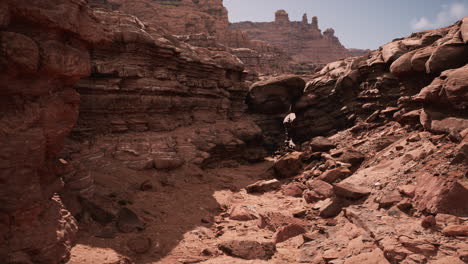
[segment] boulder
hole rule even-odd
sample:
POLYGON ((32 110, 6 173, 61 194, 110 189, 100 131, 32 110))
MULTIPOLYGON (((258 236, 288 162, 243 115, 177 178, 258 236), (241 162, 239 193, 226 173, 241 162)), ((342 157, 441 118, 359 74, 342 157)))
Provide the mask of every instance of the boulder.
POLYGON ((143 236, 138 236, 134 238, 132 238, 127 241, 127 245, 129 249, 133 252, 137 254, 143 254, 149 251, 153 244, 152 239, 142 235, 143 236))
POLYGON ((339 198, 328 198, 327 200, 321 201, 316 204, 314 208, 317 208, 319 211, 319 215, 324 218, 331 218, 336 216, 341 212, 342 208, 346 205, 345 201, 339 198))
POLYGON ((455 156, 452 161, 451 164, 467 164, 468 166, 468 140, 464 140, 466 141, 460 143, 455 149, 455 156))
POLYGON ((312 139, 309 144, 312 149, 313 152, 325 152, 330 150, 336 147, 336 144, 335 144, 327 138, 325 137, 320 136, 312 139))
POLYGON ((393 191, 395 192, 385 193, 378 200, 379 208, 389 208, 391 207, 402 200, 402 196, 401 195, 398 191, 393 191))
POLYGON ((424 210, 433 214, 438 213, 442 213, 456 215, 464 215, 468 214, 468 203, 466 203, 466 197, 468 197, 468 189, 462 184, 457 181, 449 180, 426 173, 418 177, 414 199, 416 208, 421 211, 424 210))
POLYGON ((275 243, 268 241, 243 240, 242 240, 229 240, 231 241, 226 241, 219 244, 218 247, 221 250, 227 255, 234 257, 250 260, 255 259, 266 260, 270 259, 275 254, 276 250, 275 243))
POLYGON ((274 238, 275 244, 283 242, 289 239, 305 233, 308 231, 302 226, 297 224, 290 224, 285 226, 280 227, 274 235, 274 238))
POLYGON ((421 90, 419 94, 413 97, 415 101, 421 101, 429 103, 444 104, 450 104, 466 102, 468 99, 468 65, 457 69, 444 71, 439 78, 434 79, 432 83, 421 90))
POLYGON ((353 149, 345 149, 340 151, 344 152, 336 159, 339 161, 344 163, 351 164, 351 170, 353 171, 357 169, 362 163, 365 159, 365 155, 358 151, 353 149))
POLYGON ((344 179, 352 174, 352 172, 347 168, 343 167, 340 167, 332 169, 326 171, 317 178, 328 183, 334 183, 335 181, 344 179))
POLYGON ((465 65, 468 61, 468 47, 462 43, 449 43, 437 47, 429 59, 426 64, 426 69, 427 73, 439 73, 449 69, 457 68, 465 65))
POLYGON ((231 208, 229 215, 230 214, 229 218, 233 220, 242 221, 248 221, 258 219, 258 214, 254 208, 253 206, 243 205, 236 205, 231 208))
POLYGON ((421 222, 421 226, 426 229, 432 228, 436 227, 437 224, 436 219, 434 216, 430 215, 423 218, 421 222))
POLYGON ((468 236, 468 225, 449 225, 442 230, 442 233, 446 236, 468 236))
POLYGON ((305 197, 306 201, 310 203, 319 200, 321 200, 332 197, 334 193, 333 190, 333 186, 327 182, 317 179, 312 179, 314 180, 309 180, 306 184, 310 191, 309 191, 304 194, 304 199, 305 197))
POLYGON ((336 195, 345 198, 355 200, 363 198, 367 196, 371 193, 368 189, 362 187, 358 187, 350 183, 335 183, 337 184, 333 184, 333 188, 336 195))
POLYGON ((414 52, 408 52, 403 55, 393 62, 390 67, 390 72, 396 76, 400 77, 405 75, 410 74, 414 71, 412 65, 412 57, 414 56, 414 52))
POLYGON ((424 48, 417 50, 416 50, 411 59, 411 69, 415 72, 426 72, 426 64, 430 57, 434 51, 435 48, 433 46, 429 46, 429 47, 424 48))
POLYGON ((144 230, 145 228, 145 223, 141 221, 137 214, 135 213, 131 210, 127 208, 123 208, 118 212, 117 226, 119 230, 120 231, 124 233, 129 233, 144 230))
POLYGON ((414 197, 416 189, 415 185, 403 185, 398 187, 398 191, 403 195, 410 198, 414 197))
POLYGON ((297 183, 292 183, 285 185, 281 188, 282 190, 283 195, 287 196, 296 197, 301 197, 303 193, 303 192, 307 187, 306 188, 303 184, 297 183))
POLYGON ((270 230, 270 231, 274 232, 278 231, 281 227, 293 224, 295 225, 299 225, 305 227, 308 225, 307 221, 299 219, 296 218, 291 216, 285 215, 281 213, 275 212, 268 212, 260 214, 260 218, 258 224, 259 228, 266 229, 270 230))
POLYGON ((386 64, 387 63, 391 63, 407 52, 407 48, 403 45, 401 41, 396 41, 383 45, 381 48, 382 57, 386 64))
POLYGON ((278 178, 287 178, 295 176, 300 173, 303 168, 303 164, 301 160, 301 154, 303 153, 298 152, 294 152, 286 155, 281 158, 275 162, 274 166, 274 170, 278 178))
POLYGON ((249 185, 246 187, 245 188, 248 193, 261 193, 275 190, 281 187, 281 182, 276 179, 271 179, 273 180, 265 180, 259 181, 249 185))
POLYGON ((84 211, 88 212, 94 221, 95 221, 103 225, 105 225, 113 221, 116 217, 114 213, 106 208, 100 201, 89 200, 84 198, 80 198, 81 205, 83 206, 84 211))
POLYGON ((289 111, 292 104, 302 96, 305 86, 305 81, 300 77, 292 75, 288 75, 277 77, 255 83, 250 87, 247 99, 247 103, 252 111, 265 114, 274 114, 285 113, 289 111))

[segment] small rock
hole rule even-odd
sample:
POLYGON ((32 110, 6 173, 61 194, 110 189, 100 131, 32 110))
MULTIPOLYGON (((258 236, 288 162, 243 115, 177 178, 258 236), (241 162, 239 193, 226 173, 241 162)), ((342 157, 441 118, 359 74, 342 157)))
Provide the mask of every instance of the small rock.
POLYGON ((432 228, 436 227, 436 218, 433 216, 425 216, 421 222, 421 226, 426 229, 432 228))
POLYGON ((143 254, 149 251, 149 250, 152 246, 152 240, 149 238, 145 236, 139 236, 128 240, 127 243, 128 248, 132 251, 137 254, 143 254))
POLYGON ((351 171, 348 169, 343 167, 339 167, 334 169, 328 170, 318 177, 321 180, 330 183, 332 183, 338 180, 342 180, 351 175, 351 171))
POLYGON ((298 218, 304 218, 308 215, 310 211, 306 209, 301 209, 303 210, 299 210, 293 213, 293 217, 298 218))
POLYGON ((303 226, 296 224, 290 224, 279 228, 275 234, 274 237, 275 244, 283 242, 293 237, 306 233, 307 231, 303 226))
POLYGON ((319 210, 319 215, 324 218, 329 218, 337 216, 345 205, 344 201, 338 198, 333 198, 335 199, 328 198, 327 200, 321 201, 316 204, 316 206, 319 210))
POLYGON ((442 233, 446 236, 468 236, 468 225, 449 225, 442 230, 442 233))
POLYGON ((267 229, 273 232, 276 232, 280 227, 292 224, 295 224, 303 226, 307 226, 307 221, 300 219, 295 218, 291 216, 288 216, 281 213, 273 212, 268 212, 266 213, 260 214, 260 218, 258 223, 258 227, 263 229, 267 229))
POLYGON ((365 155, 358 151, 351 149, 345 149, 344 148, 343 153, 341 156, 337 158, 338 161, 344 163, 351 164, 351 171, 356 171, 365 159, 365 155))
POLYGON ((467 164, 468 166, 468 141, 467 141, 460 143, 455 149, 455 155, 451 163, 452 164, 467 164))
POLYGON ((303 191, 307 188, 303 185, 298 183, 291 183, 282 187, 282 191, 283 195, 287 196, 296 197, 302 197, 303 191))
POLYGON ((240 221, 248 221, 258 219, 257 214, 258 214, 254 208, 253 206, 243 205, 236 205, 231 209, 230 214, 230 219, 240 221))
POLYGON ((446 214, 444 214, 438 213, 435 218, 436 220, 437 225, 441 227, 442 229, 445 227, 449 225, 461 225, 462 223, 461 219, 459 217, 452 215, 446 214))
POLYGON ((270 259, 275 254, 276 250, 275 244, 269 241, 265 241, 241 240, 232 240, 223 242, 218 245, 219 249, 229 256, 236 257, 249 260, 256 259, 266 260, 270 259))
POLYGON ((407 140, 409 142, 416 142, 421 140, 421 138, 419 134, 415 134, 417 135, 410 136, 407 140))
POLYGON ((143 191, 148 191, 153 189, 153 186, 149 180, 147 180, 143 182, 140 186, 140 190, 143 191))
POLYGON ((145 229, 145 225, 133 211, 127 208, 123 208, 119 211, 118 215, 117 226, 120 231, 124 233, 129 233, 137 231, 144 230, 145 229))
POLYGON ((336 147, 336 145, 328 139, 324 137, 318 136, 320 137, 316 137, 311 140, 310 145, 312 149, 312 151, 317 152, 325 152, 330 150, 336 147))
POLYGON ((367 196, 371 193, 370 190, 366 189, 362 187, 357 187, 349 183, 337 183, 333 185, 333 187, 334 191, 337 196, 340 196, 346 198, 355 200, 360 199, 367 196))
POLYGON ((306 190, 303 194, 303 196, 304 200, 308 203, 315 203, 321 200, 326 199, 326 198, 319 194, 314 191, 310 190, 306 190))
POLYGON ((400 186, 398 189, 401 194, 407 197, 413 198, 415 194, 416 187, 413 185, 403 185, 405 186, 400 186))
POLYGON ((413 205, 410 199, 405 199, 401 201, 396 205, 397 208, 403 212, 407 213, 407 214, 411 213, 412 208, 413 210, 413 205))
POLYGON ((286 155, 275 162, 274 166, 274 170, 278 178, 287 178, 295 176, 300 173, 303 168, 303 164, 300 158, 300 157, 302 153, 298 152, 294 152, 287 155, 286 155))
POLYGON ((328 261, 340 258, 339 252, 335 249, 327 249, 329 250, 325 250, 322 257, 328 262, 328 261))
POLYGON ((115 219, 115 215, 111 212, 106 209, 102 206, 96 201, 92 201, 81 197, 80 200, 83 207, 85 211, 89 212, 93 220, 101 224, 105 225, 111 222, 115 219))
POLYGON ((384 194, 383 197, 380 198, 378 202, 379 204, 379 208, 389 208, 391 207, 402 200, 402 198, 399 192, 393 192, 389 194, 384 194))
POLYGON ((281 185, 281 184, 282 183, 275 179, 271 179, 273 180, 264 180, 256 182, 250 185, 249 185, 245 188, 248 193, 261 193, 270 191, 278 189, 281 185))
POLYGON ((202 250, 201 253, 204 256, 213 256, 217 255, 217 254, 216 250, 210 249, 211 248, 206 248, 202 250))
POLYGON ((320 199, 323 199, 328 198, 333 196, 333 186, 327 182, 318 179, 314 179, 306 182, 307 187, 312 191, 318 195, 320 199))

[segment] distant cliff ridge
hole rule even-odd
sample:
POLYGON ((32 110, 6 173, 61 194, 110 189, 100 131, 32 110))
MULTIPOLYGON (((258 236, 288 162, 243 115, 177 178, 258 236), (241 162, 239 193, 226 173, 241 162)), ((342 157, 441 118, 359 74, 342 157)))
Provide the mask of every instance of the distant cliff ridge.
POLYGON ((327 29, 322 33, 318 24, 318 18, 314 16, 310 24, 306 13, 303 16, 302 21, 290 21, 288 13, 283 10, 278 10, 275 15, 275 21, 271 22, 245 22, 231 23, 229 28, 245 32, 250 39, 264 41, 277 46, 285 50, 288 55, 292 57, 293 61, 299 63, 307 63, 320 64, 329 62, 353 55, 361 55, 366 51, 354 50, 351 52, 343 46, 335 35, 335 31, 331 28, 327 29))
POLYGON ((301 21, 290 21, 289 16, 285 10, 276 11, 276 18, 274 22, 256 23, 251 22, 229 23, 227 10, 223 5, 223 0, 135 0, 131 1, 123 0, 91 0, 92 5, 120 11, 134 15, 140 19, 144 24, 173 35, 178 35, 179 39, 192 45, 212 49, 223 49, 220 45, 228 49, 242 60, 249 71, 267 74, 291 72, 290 64, 296 64, 292 71, 296 71, 303 66, 306 71, 312 70, 318 65, 322 65, 346 57, 363 55, 364 51, 356 50, 350 51, 343 46, 335 35, 333 29, 328 29, 322 32, 319 28, 317 17, 313 17, 310 24, 306 14, 301 21), (298 68, 298 64, 305 64, 298 68))

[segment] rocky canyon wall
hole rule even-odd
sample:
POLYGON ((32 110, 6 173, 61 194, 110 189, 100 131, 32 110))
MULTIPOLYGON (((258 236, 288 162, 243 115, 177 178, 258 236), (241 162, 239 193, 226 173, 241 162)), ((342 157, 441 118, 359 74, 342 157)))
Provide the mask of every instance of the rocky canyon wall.
POLYGON ((75 0, 59 1, 40 0, 30 1, 14 1, 0 2, 0 148, 2 152, 0 158, 0 263, 58 263, 68 258, 74 235, 77 230, 75 220, 65 208, 56 193, 62 189, 63 183, 58 174, 61 163, 57 157, 63 147, 64 139, 74 126, 78 116, 80 97, 73 87, 80 78, 90 75, 91 69, 89 47, 105 41, 105 32, 99 27, 96 19, 88 9, 86 1, 75 0))
MULTIPOLYGON (((185 161, 194 161, 200 164, 218 159, 217 154, 227 156, 245 153, 253 139, 260 136, 258 128, 244 114, 246 108, 243 101, 246 93, 244 66, 237 57, 225 51, 213 51, 205 48, 193 47, 168 35, 162 35, 149 26, 145 26, 135 17, 118 12, 96 11, 96 14, 113 35, 114 43, 94 48, 91 53, 92 67, 91 76, 80 81, 76 87, 81 96, 80 116, 73 133, 77 137, 109 134, 126 135, 136 138, 161 133, 167 141, 171 141, 169 134, 179 129, 193 128, 193 135, 186 135, 180 140, 187 140, 192 136, 198 138, 197 143, 189 144, 190 140, 182 144, 191 146, 193 156, 178 157, 176 147, 166 153, 168 160, 172 154, 178 168, 185 161), (200 133, 213 134, 203 137, 200 133), (244 131, 240 128, 236 125, 244 126, 244 131), (210 132, 208 127, 215 129, 210 132)), ((141 160, 149 158, 142 154, 141 160)), ((255 149, 262 144, 253 144, 255 149)))
POLYGON ((135 17, 118 12, 89 10, 87 1, 60 1, 9 1, 1 3, 0 30, 1 106, 0 123, 1 132, 0 211, 0 263, 60 263, 67 260, 77 226, 73 217, 62 202, 77 216, 81 213, 81 200, 94 200, 92 172, 82 165, 96 153, 91 147, 83 152, 73 143, 106 135, 105 143, 92 145, 116 162, 134 170, 151 169, 169 170, 183 165, 208 166, 212 163, 227 158, 251 161, 261 159, 264 155, 261 145, 261 130, 243 114, 245 107, 243 102, 246 92, 244 66, 238 58, 227 52, 194 47, 179 41, 164 30, 145 25, 135 17), (72 136, 63 149, 65 139, 72 130, 72 136))
POLYGON ((299 141, 306 139, 312 135, 317 135, 361 121, 394 117, 398 120, 419 120, 420 112, 422 120, 427 120, 421 123, 424 128, 438 132, 460 131, 466 123, 466 104, 464 95, 465 87, 457 75, 466 70, 462 66, 466 65, 468 48, 462 36, 462 21, 450 27, 415 33, 406 38, 391 42, 363 57, 349 58, 329 64, 314 77, 308 84, 305 90, 305 95, 298 103, 295 109, 298 114, 296 134, 299 141), (454 118, 451 123, 446 119, 450 116, 454 118))
POLYGON ((203 47, 215 50, 226 50, 237 56, 245 63, 247 70, 265 74, 284 73, 288 71, 290 58, 282 49, 274 46, 267 42, 255 41, 251 41, 244 32, 237 30, 230 30, 229 26, 227 10, 223 5, 222 0, 216 1, 169 1, 165 0, 157 1, 151 1, 145 0, 133 1, 109 0, 102 1, 93 0, 94 6, 121 11, 136 16, 147 25, 151 25, 154 28, 178 36, 180 40, 185 41, 194 46, 203 47))
POLYGON ((227 10, 223 5, 221 0, 199 0, 195 1, 189 0, 139 0, 135 1, 115 0, 94 0, 91 1, 94 6, 103 7, 121 11, 135 16, 154 28, 158 26, 163 28, 173 35, 188 35, 202 33, 209 35, 216 35, 226 31, 229 23, 228 21, 227 10))

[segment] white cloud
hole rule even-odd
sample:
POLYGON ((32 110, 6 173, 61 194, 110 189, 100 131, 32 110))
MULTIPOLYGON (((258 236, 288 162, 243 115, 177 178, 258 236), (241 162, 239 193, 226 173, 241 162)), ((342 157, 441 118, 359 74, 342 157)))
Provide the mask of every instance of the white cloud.
POLYGON ((468 16, 468 7, 465 3, 459 2, 455 2, 449 5, 443 5, 442 8, 433 20, 429 19, 430 18, 424 17, 419 18, 411 20, 411 26, 413 30, 421 30, 437 28, 447 26, 464 17, 464 16, 468 16))

